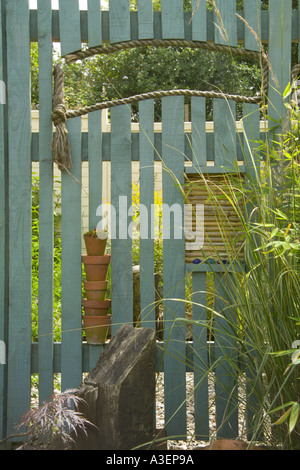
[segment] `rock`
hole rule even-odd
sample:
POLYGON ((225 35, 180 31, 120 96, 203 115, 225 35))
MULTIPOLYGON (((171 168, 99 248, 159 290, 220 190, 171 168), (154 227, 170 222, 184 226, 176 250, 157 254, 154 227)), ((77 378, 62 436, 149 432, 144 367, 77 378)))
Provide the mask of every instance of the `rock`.
POLYGON ((77 448, 84 450, 129 450, 148 442, 152 441, 154 432, 153 423, 155 396, 155 372, 156 350, 155 331, 149 328, 141 328, 137 329, 124 324, 114 335, 110 343, 106 346, 95 367, 89 374, 79 389, 79 396, 85 400, 86 404, 79 410, 96 428, 88 429, 87 437, 83 436, 76 440, 77 448))

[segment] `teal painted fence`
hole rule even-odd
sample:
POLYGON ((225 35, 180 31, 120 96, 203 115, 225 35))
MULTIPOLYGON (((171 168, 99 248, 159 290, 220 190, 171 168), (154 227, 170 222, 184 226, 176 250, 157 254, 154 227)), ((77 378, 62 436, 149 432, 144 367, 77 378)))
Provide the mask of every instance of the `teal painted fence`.
MULTIPOLYGON (((140 39, 183 39, 241 46, 253 50, 258 50, 258 44, 249 28, 237 17, 234 0, 215 0, 223 22, 220 26, 219 15, 207 10, 203 0, 190 22, 192 11, 183 11, 182 0, 162 0, 161 12, 152 12, 152 0, 138 0, 138 11, 129 11, 129 0, 109 0, 109 11, 101 11, 99 0, 88 0, 88 11, 79 11, 79 0, 63 0, 59 10, 51 10, 50 0, 37 0, 37 10, 30 10, 28 0, 1 0, 0 37, 0 79, 6 83, 8 101, 0 106, 0 257, 0 338, 7 346, 7 360, 5 365, 0 364, 0 438, 12 432, 19 417, 30 407, 31 387, 31 374, 39 373, 39 396, 41 402, 53 392, 53 373, 61 373, 62 389, 78 387, 84 373, 91 369, 103 348, 82 343, 81 312, 81 248, 82 234, 81 211, 81 162, 89 162, 89 187, 90 229, 97 223, 96 208, 102 201, 102 162, 111 161, 111 200, 121 218, 122 214, 118 206, 119 196, 126 196, 128 207, 131 203, 131 161, 140 161, 140 202, 148 207, 154 202, 154 162, 159 154, 178 182, 183 184, 185 172, 196 172, 185 167, 185 154, 192 156, 189 146, 190 140, 201 151, 193 166, 215 172, 224 162, 224 146, 230 155, 239 155, 239 147, 233 120, 236 112, 236 103, 214 99, 214 139, 205 130, 205 97, 193 97, 191 103, 192 129, 190 139, 186 137, 184 129, 184 97, 167 97, 162 99, 162 132, 153 134, 154 102, 150 100, 139 104, 140 134, 131 134, 131 106, 120 106, 111 110, 111 134, 101 133, 101 112, 90 113, 88 120, 88 133, 81 133, 81 118, 74 118, 67 123, 72 152, 73 167, 70 173, 63 172, 61 182, 62 214, 62 286, 61 309, 62 333, 61 343, 53 343, 53 168, 51 160, 52 120, 52 41, 60 42, 62 55, 80 50, 83 42, 89 46, 140 39), (39 162, 40 184, 39 276, 39 342, 31 344, 31 165, 33 161, 39 162), (39 134, 31 133, 30 70, 30 41, 37 41, 39 49, 39 134), (215 167, 207 167, 208 160, 214 161, 215 167)), ((194 370, 195 396, 195 419, 198 424, 197 436, 208 440, 208 385, 204 373, 209 367, 204 328, 195 325, 193 343, 187 343, 180 325, 170 328, 174 317, 184 317, 184 303, 170 300, 164 303, 165 337, 169 339, 163 356, 158 346, 157 360, 158 368, 163 363, 165 383, 165 418, 168 435, 186 436, 186 370, 194 370)), ((299 10, 292 10, 292 0, 272 0, 268 11, 261 11, 260 2, 247 0, 242 15, 264 43, 268 44, 272 68, 282 92, 290 80, 291 43, 299 40, 299 10)), ((179 240, 174 237, 163 242, 163 297, 185 299, 185 274, 192 272, 194 298, 193 319, 206 318, 206 270, 185 263, 184 239, 179 240)), ((113 334, 122 323, 133 323, 132 260, 132 240, 119 238, 112 240, 111 275, 113 334)), ((142 325, 154 327, 156 313, 149 306, 155 301, 154 270, 154 241, 150 238, 141 240, 140 248, 142 325)), ((245 105, 245 131, 251 141, 259 139, 259 105, 245 105)), ((177 203, 183 208, 183 201, 170 173, 163 172, 163 202, 170 205, 177 203)), ((234 393, 234 375, 228 375, 225 389, 217 391, 217 425, 221 422, 229 395, 234 393)), ((282 102, 270 75, 269 97, 273 105, 269 115, 275 118, 282 114, 282 102)), ((228 437, 237 436, 237 413, 231 415, 223 434, 228 437)), ((221 295, 225 289, 224 268, 217 267, 215 275, 217 293, 221 295)), ((215 372, 221 378, 225 366, 221 364, 215 372)), ((198 1, 192 0, 191 4, 193 11, 198 1)))

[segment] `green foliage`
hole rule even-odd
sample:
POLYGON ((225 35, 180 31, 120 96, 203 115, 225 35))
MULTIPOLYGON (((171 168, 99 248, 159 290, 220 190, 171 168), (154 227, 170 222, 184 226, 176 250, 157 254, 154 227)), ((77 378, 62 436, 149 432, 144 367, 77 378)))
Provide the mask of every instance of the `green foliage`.
MULTIPOLYGON (((76 63, 69 66, 63 65, 65 80, 65 94, 69 109, 93 104, 106 100, 110 100, 153 91, 167 90, 183 88, 188 89, 222 91, 229 93, 252 96, 259 91, 261 76, 258 64, 250 60, 233 59, 230 55, 210 52, 201 49, 179 48, 169 47, 165 48, 145 47, 118 52, 110 55, 99 55, 81 63, 76 63)), ((212 120, 212 101, 207 99, 207 119, 212 120)), ((156 102, 155 118, 158 122, 161 117, 160 102, 156 102)), ((132 105, 132 113, 138 120, 138 105, 132 105)), ((190 99, 186 99, 187 104, 190 99)))
MULTIPOLYGON (((243 226, 245 265, 239 260, 234 241, 229 236, 227 257, 230 265, 239 268, 231 270, 231 275, 225 275, 223 281, 225 307, 217 314, 224 318, 227 326, 221 329, 222 336, 235 339, 240 356, 239 366, 230 357, 225 356, 227 367, 241 375, 247 370, 247 385, 249 405, 248 411, 254 415, 253 424, 254 440, 258 440, 267 420, 271 418, 273 425, 270 439, 272 444, 281 446, 286 449, 299 449, 300 426, 299 411, 300 384, 299 379, 299 361, 291 360, 294 342, 299 336, 300 277, 299 272, 300 244, 300 210, 299 147, 298 134, 293 133, 293 126, 286 126, 291 128, 272 141, 261 141, 257 152, 264 155, 261 174, 247 180, 247 185, 242 177, 228 177, 228 199, 239 216, 243 226), (238 202, 241 195, 248 210, 242 211, 238 202)), ((299 110, 287 106, 291 113, 288 117, 289 124, 295 119, 294 112, 299 110)), ((219 208, 220 217, 223 211, 219 208)), ((216 197, 211 192, 211 198, 216 197)))

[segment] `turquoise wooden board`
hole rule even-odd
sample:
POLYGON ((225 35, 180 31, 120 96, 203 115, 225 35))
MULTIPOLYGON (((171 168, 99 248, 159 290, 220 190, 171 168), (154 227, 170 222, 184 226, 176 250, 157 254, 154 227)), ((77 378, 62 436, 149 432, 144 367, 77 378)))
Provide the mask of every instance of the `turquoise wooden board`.
POLYGON ((292 0, 273 0, 272 7, 269 11, 269 48, 268 53, 272 68, 273 73, 270 72, 270 81, 268 97, 269 102, 268 109, 268 114, 271 118, 268 126, 275 129, 280 134, 282 121, 284 119, 286 111, 284 107, 282 96, 285 89, 290 80, 291 52, 291 26, 292 0), (273 79, 275 75, 276 80, 273 79))
POLYGON ((154 36, 153 13, 153 6, 151 1, 147 0, 139 0, 138 5, 138 28, 139 34, 138 32, 139 39, 152 39, 154 36))
POLYGON ((103 203, 102 196, 102 110, 93 112, 88 115, 88 126, 89 130, 88 135, 88 151, 89 173, 89 230, 96 228, 98 222, 97 211, 98 206, 103 203))
POLYGON ((142 326, 155 329, 155 303, 154 264, 154 234, 153 220, 151 208, 154 203, 154 161, 153 156, 154 134, 154 99, 140 103, 139 108, 140 134, 139 138, 140 152, 140 251, 140 288, 141 318, 142 326))
MULTIPOLYGON (((103 203, 102 194, 102 111, 95 111, 88 115, 88 142, 89 182, 89 230, 96 228, 99 221, 97 214, 97 208, 103 203)), ((88 345, 89 351, 90 370, 94 367, 99 357, 99 348, 92 345, 88 345)))
POLYGON ((209 412, 208 389, 208 358, 207 329, 201 322, 207 321, 207 313, 206 309, 207 303, 207 273, 192 273, 192 289, 193 293, 192 298, 193 322, 200 322, 198 323, 193 323, 192 332, 193 330, 193 357, 194 379, 195 423, 195 428, 196 438, 200 440, 205 440, 209 438, 209 412))
POLYGON ((260 155, 258 149, 259 148, 260 132, 260 110, 259 105, 255 105, 247 103, 243 105, 243 110, 244 144, 243 148, 245 153, 245 172, 251 179, 255 181, 259 178, 260 174, 259 175, 260 155))
POLYGON ((236 438, 238 435, 238 399, 236 370, 237 352, 237 346, 234 340, 234 325, 236 322, 235 318, 228 305, 228 299, 226 295, 227 282, 234 282, 229 278, 233 275, 227 274, 215 273, 215 310, 221 315, 215 315, 214 326, 215 355, 216 361, 215 371, 216 381, 216 416, 217 434, 219 438, 236 438))
POLYGON ((192 155, 192 166, 190 170, 191 173, 197 173, 201 172, 201 169, 207 165, 207 153, 206 130, 206 99, 201 97, 192 97, 191 100, 192 133, 191 139, 192 155))
POLYGON ((81 49, 81 36, 79 2, 79 0, 65 0, 59 4, 59 16, 60 32, 61 52, 62 57, 67 54, 81 49))
POLYGON ((185 325, 180 322, 174 323, 177 318, 184 319, 185 313, 184 302, 175 299, 185 299, 185 242, 183 228, 183 198, 178 186, 184 183, 184 101, 183 97, 167 97, 162 99, 162 156, 164 168, 163 173, 163 285, 164 307, 164 338, 166 350, 164 360, 165 406, 165 422, 168 437, 175 434, 186 436, 185 390, 185 325), (170 215, 173 209, 177 214, 176 218, 170 215))
POLYGON ((9 162, 8 200, 9 204, 9 312, 8 355, 7 361, 9 365, 7 377, 7 433, 11 433, 19 418, 30 406, 30 358, 31 326, 31 182, 30 131, 30 61, 29 38, 29 19, 28 2, 21 2, 14 0, 7 4, 6 30, 7 34, 7 65, 9 98, 7 103, 8 109, 8 140, 9 162))
POLYGON ((53 214, 53 165, 51 159, 52 122, 51 118, 52 106, 52 39, 51 35, 52 25, 52 17, 51 6, 47 0, 39 0, 38 4, 39 36, 39 156, 40 163, 39 174, 40 189, 39 196, 39 290, 38 307, 39 361, 39 398, 40 404, 53 393, 53 268, 53 235, 54 231, 53 214))
POLYGON ((236 0, 216 0, 215 3, 216 8, 214 10, 215 37, 215 42, 219 44, 226 44, 232 46, 237 46, 237 30, 236 7, 236 0))
POLYGON ((101 6, 99 0, 88 0, 88 43, 89 47, 97 46, 102 44, 102 19, 101 6))
POLYGON ((114 43, 131 40, 130 21, 130 17, 129 2, 126 0, 110 0, 109 5, 109 16, 110 38, 110 43, 114 43))
POLYGON ((123 324, 132 324, 133 317, 132 268, 132 243, 130 227, 129 225, 131 221, 128 212, 132 203, 131 157, 131 108, 128 106, 119 106, 111 109, 111 203, 113 214, 115 214, 116 227, 115 236, 112 232, 111 247, 111 281, 112 335, 123 324))
POLYGON ((191 20, 192 28, 192 40, 197 41, 207 41, 207 16, 206 1, 201 0, 199 4, 197 0, 192 0, 192 9, 193 15, 191 20))
POLYGON ((214 124, 214 141, 215 163, 215 167, 223 167, 227 170, 232 170, 237 159, 236 146, 236 103, 233 101, 228 101, 221 99, 214 99, 213 102, 214 124))
POLYGON ((245 25, 245 41, 244 45, 245 49, 254 50, 259 51, 260 47, 259 43, 255 35, 260 39, 261 33, 261 4, 260 0, 249 0, 244 3, 244 10, 245 20, 249 26, 245 25), (256 33, 254 35, 251 29, 252 29, 256 33))
POLYGON ((184 25, 183 4, 182 0, 162 0, 161 4, 162 26, 162 35, 163 39, 184 39, 184 25))
POLYGON ((61 386, 62 390, 79 386, 82 379, 82 351, 81 347, 82 339, 82 274, 81 251, 82 242, 81 225, 81 118, 73 118, 67 122, 72 156, 73 168, 68 172, 62 172, 61 177, 62 194, 61 205, 62 214, 61 219, 62 241, 62 271, 61 285, 62 289, 61 300, 62 304, 61 309, 61 327, 62 331, 61 362, 61 386))
MULTIPOLYGON (((0 401, 0 440, 4 438, 5 434, 5 421, 4 419, 6 406, 5 383, 6 361, 7 349, 7 341, 6 334, 8 293, 7 290, 8 285, 7 256, 7 222, 7 205, 6 194, 8 181, 7 168, 6 140, 5 135, 6 130, 4 122, 6 111, 6 95, 2 97, 0 107, 0 258, 2 261, 0 271, 0 331, 1 351, 4 342, 5 346, 5 357, 1 357, 2 361, 0 365, 0 395, 2 398, 0 401)), ((7 83, 6 78, 6 69, 5 56, 3 52, 3 45, 5 30, 4 19, 1 15, 0 20, 0 79, 3 83, 7 83)))

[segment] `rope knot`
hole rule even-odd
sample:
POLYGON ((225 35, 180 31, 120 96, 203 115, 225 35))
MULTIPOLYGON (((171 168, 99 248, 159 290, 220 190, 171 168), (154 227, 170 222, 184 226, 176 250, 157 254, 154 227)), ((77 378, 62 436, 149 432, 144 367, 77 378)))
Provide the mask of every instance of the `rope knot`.
POLYGON ((60 103, 55 108, 52 113, 52 120, 55 126, 59 125, 61 123, 65 123, 67 119, 66 110, 66 108, 64 104, 60 103))

